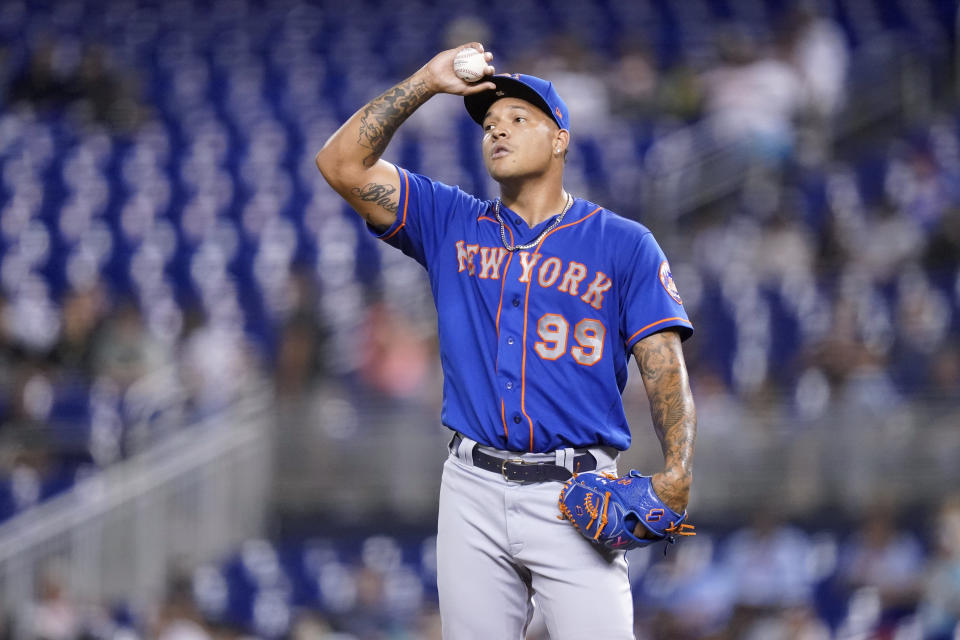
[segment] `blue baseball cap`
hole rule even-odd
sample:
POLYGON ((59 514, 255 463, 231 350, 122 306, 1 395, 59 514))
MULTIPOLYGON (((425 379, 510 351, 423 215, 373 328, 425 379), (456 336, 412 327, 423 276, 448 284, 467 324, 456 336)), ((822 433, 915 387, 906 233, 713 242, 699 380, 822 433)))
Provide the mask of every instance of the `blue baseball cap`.
POLYGON ((522 99, 538 107, 550 116, 556 122, 560 129, 570 130, 570 117, 568 108, 555 89, 553 83, 534 76, 522 74, 497 74, 489 78, 498 88, 465 96, 464 101, 466 109, 473 120, 482 125, 484 117, 492 104, 501 98, 510 97, 522 99))

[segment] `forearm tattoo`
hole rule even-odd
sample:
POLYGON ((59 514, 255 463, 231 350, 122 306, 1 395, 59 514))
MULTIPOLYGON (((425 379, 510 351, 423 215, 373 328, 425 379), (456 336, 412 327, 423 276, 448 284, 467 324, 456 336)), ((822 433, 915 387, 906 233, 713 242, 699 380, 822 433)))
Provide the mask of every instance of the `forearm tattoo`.
POLYGON ((650 403, 653 423, 661 442, 665 461, 665 473, 687 480, 670 495, 659 496, 666 502, 685 502, 686 497, 679 494, 689 489, 689 480, 692 476, 692 462, 696 432, 696 413, 686 374, 678 337, 668 332, 660 332, 640 341, 634 349, 650 403))
POLYGON ((389 212, 396 214, 398 210, 399 202, 391 197, 398 190, 391 185, 370 182, 362 187, 356 187, 351 190, 353 194, 357 196, 361 201, 374 203, 389 212))
POLYGON ((372 151, 363 161, 365 167, 372 167, 382 154, 399 126, 421 105, 430 97, 425 82, 408 79, 395 86, 370 102, 363 110, 360 121, 358 144, 372 151))

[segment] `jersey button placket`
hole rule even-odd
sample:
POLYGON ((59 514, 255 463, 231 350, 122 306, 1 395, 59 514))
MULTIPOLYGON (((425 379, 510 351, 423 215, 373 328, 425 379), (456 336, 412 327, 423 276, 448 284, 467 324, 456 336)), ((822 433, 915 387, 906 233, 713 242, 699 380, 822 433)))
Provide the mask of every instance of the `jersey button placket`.
POLYGON ((523 347, 524 311, 523 302, 527 284, 520 282, 522 267, 518 257, 514 256, 504 276, 503 305, 499 318, 498 371, 499 383, 505 428, 507 432, 507 449, 523 450, 527 449, 529 437, 523 429, 513 428, 524 423, 521 404, 523 347))

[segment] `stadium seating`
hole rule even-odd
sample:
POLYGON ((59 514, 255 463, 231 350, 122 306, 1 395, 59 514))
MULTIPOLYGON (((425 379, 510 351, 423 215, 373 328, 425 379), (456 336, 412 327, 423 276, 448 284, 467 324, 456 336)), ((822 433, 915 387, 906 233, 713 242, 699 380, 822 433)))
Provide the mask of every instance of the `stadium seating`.
MULTIPOLYGON (((625 37, 646 37, 659 69, 708 57, 716 22, 737 22, 768 38, 791 5, 787 0, 699 0, 690 2, 603 0, 596 3, 522 0, 457 3, 423 0, 392 5, 376 0, 308 3, 238 0, 155 2, 144 0, 9 1, 0 6, 0 40, 5 44, 0 82, 10 86, 42 47, 52 42, 57 63, 69 69, 89 43, 106 44, 113 71, 142 88, 140 125, 128 131, 77 118, 73 109, 0 98, 0 278, 8 360, 17 364, 43 362, 59 338, 62 305, 70 292, 102 283, 114 304, 132 300, 156 341, 172 354, 182 343, 186 316, 199 307, 212 325, 241 329, 266 371, 276 354, 279 332, 289 310, 286 287, 292 270, 302 267, 317 280, 333 352, 353 327, 364 292, 378 288, 391 258, 325 184, 312 165, 313 155, 334 128, 364 102, 444 46, 444 33, 458 13, 472 12, 489 20, 489 49, 508 56, 548 46, 551 35, 575 35, 606 64, 614 64, 625 37), (347 300, 333 312, 323 297, 347 300)), ((807 278, 763 278, 743 259, 765 227, 738 203, 726 212, 730 224, 698 238, 710 243, 711 255, 680 257, 673 266, 700 337, 691 368, 717 372, 736 395, 771 384, 789 397, 801 381, 809 348, 824 336, 847 283, 830 265, 817 264, 807 278)), ((336 617, 363 605, 356 572, 373 567, 382 581, 383 611, 405 625, 436 594, 431 538, 401 540, 374 535, 356 547, 325 539, 279 547, 267 541, 251 541, 233 557, 195 571, 195 597, 208 615, 274 638, 286 634, 298 608, 313 608, 336 617)), ((150 388, 119 389, 51 367, 30 386, 32 399, 21 411, 13 383, 4 385, 0 405, 1 431, 12 431, 24 413, 39 429, 48 464, 17 466, 0 478, 0 521, 68 488, 76 478, 147 446, 164 410, 184 410, 182 397, 143 401, 150 388)), ((956 208, 960 189, 960 117, 948 111, 894 132, 891 137, 825 164, 785 175, 782 193, 794 194, 792 218, 817 247, 827 240, 838 211, 850 212, 849 224, 866 229, 916 157, 923 156, 943 199, 956 208)), ((892 278, 863 282, 852 297, 861 334, 889 346, 892 390, 899 394, 923 394, 929 385, 900 336, 903 308, 919 293, 933 301, 933 336, 960 333, 960 274, 956 258, 948 269, 915 262, 892 278)), ((899 38, 933 57, 954 46, 955 5, 951 0, 840 0, 826 4, 853 52, 882 35, 899 38)), ((638 174, 656 137, 676 121, 631 122, 611 116, 608 126, 575 138, 572 179, 599 200, 638 174)), ((476 127, 464 113, 441 125, 451 136, 440 146, 423 129, 398 134, 390 157, 412 170, 432 173, 486 198, 494 195, 478 156, 476 127)), ((924 216, 931 206, 921 195, 899 207, 915 212, 921 245, 936 231, 924 216)), ((422 300, 423 280, 399 279, 392 298, 422 300)), ((697 221, 693 215, 661 229, 668 244, 681 238, 697 221)), ((335 358, 334 375, 349 375, 357 365, 347 353, 335 358)), ((619 211, 653 225, 644 211, 630 208, 619 211)))

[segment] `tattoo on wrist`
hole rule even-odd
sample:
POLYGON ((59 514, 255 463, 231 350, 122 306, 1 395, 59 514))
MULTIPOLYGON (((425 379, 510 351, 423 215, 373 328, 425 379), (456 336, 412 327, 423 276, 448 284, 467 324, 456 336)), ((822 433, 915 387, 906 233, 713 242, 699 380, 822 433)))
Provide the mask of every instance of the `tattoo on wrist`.
POLYGON ((669 494, 660 496, 667 502, 685 502, 691 476, 693 450, 696 433, 696 414, 692 398, 683 371, 682 356, 678 353, 679 346, 670 340, 652 336, 652 340, 640 342, 636 354, 650 400, 652 420, 661 440, 667 471, 680 483, 662 487, 669 494))
POLYGON ((399 202, 391 197, 396 191, 396 188, 391 185, 370 182, 362 187, 356 187, 351 190, 361 201, 373 203, 392 213, 396 214, 398 210, 399 202))
POLYGON ((408 79, 392 88, 373 100, 364 108, 360 121, 358 144, 372 151, 364 160, 364 166, 369 167, 376 163, 397 129, 429 96, 425 81, 413 81, 408 79))

